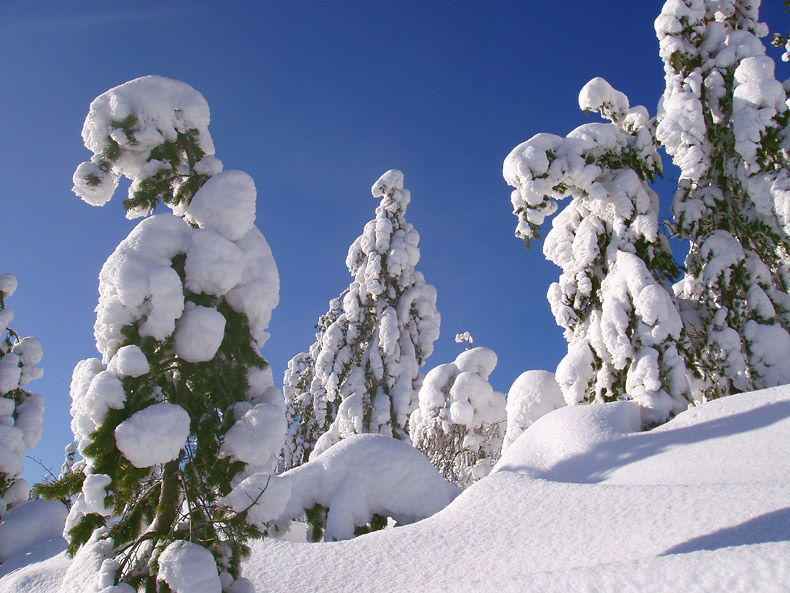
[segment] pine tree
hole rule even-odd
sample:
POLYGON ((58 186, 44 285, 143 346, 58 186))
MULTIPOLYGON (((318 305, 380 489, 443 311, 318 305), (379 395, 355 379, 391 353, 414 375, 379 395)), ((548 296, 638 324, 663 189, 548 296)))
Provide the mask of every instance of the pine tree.
POLYGON ((657 136, 681 171, 673 206, 674 229, 678 236, 690 241, 684 276, 675 286, 675 293, 683 299, 682 309, 689 339, 685 351, 694 379, 695 397, 701 400, 790 382, 790 307, 788 263, 790 222, 790 183, 787 93, 774 76, 774 64, 760 39, 767 34, 767 26, 758 22, 758 3, 738 0, 687 0, 667 2, 655 23, 667 80, 658 118, 657 136))
POLYGON ((596 111, 612 123, 586 123, 563 138, 549 134, 539 134, 514 149, 505 161, 504 176, 514 188, 511 199, 519 223, 515 234, 529 243, 546 217, 555 212, 558 200, 570 195, 571 201, 555 219, 544 246, 545 257, 562 268, 560 279, 549 288, 548 297, 554 315, 569 344, 568 353, 558 365, 556 376, 568 404, 611 401, 627 396, 639 402, 645 425, 661 422, 685 408, 690 394, 684 363, 677 350, 683 327, 666 283, 678 274, 666 239, 658 228, 658 197, 649 185, 662 170, 652 121, 643 107, 630 108, 627 98, 598 77, 583 87, 578 101, 585 112, 596 111))
POLYGON ((23 389, 28 382, 43 375, 43 369, 37 365, 43 356, 40 341, 31 337, 19 338, 16 332, 8 327, 13 319, 13 310, 6 306, 5 300, 14 294, 18 284, 16 277, 10 274, 1 274, 0 279, 0 518, 5 513, 6 509, 27 500, 29 487, 22 477, 24 452, 34 447, 41 437, 44 406, 42 395, 23 389))
POLYGON ((501 452, 507 422, 505 395, 493 390, 488 380, 497 363, 497 355, 490 348, 478 347, 464 351, 453 363, 440 365, 428 372, 418 395, 419 406, 409 417, 411 443, 428 458, 446 480, 465 487, 488 474, 501 452))
POLYGON ((391 169, 372 186, 373 196, 381 198, 374 220, 367 223, 363 233, 349 248, 346 264, 354 280, 328 314, 332 320, 318 335, 318 340, 310 350, 313 366, 310 393, 312 398, 324 398, 325 403, 313 407, 318 425, 323 423, 330 409, 336 407, 336 415, 329 428, 316 443, 311 454, 316 455, 351 434, 375 433, 406 440, 408 417, 417 404, 416 395, 423 379, 420 367, 433 350, 433 344, 439 333, 440 316, 436 309, 436 291, 415 268, 419 258, 419 234, 405 219, 405 211, 410 199, 410 192, 403 188, 403 173, 391 169))
POLYGON ((267 242, 254 226, 256 193, 252 178, 240 171, 222 171, 208 131, 209 109, 201 94, 182 82, 151 76, 132 81, 104 93, 93 102, 82 133, 87 147, 95 153, 91 161, 77 167, 74 192, 91 204, 102 205, 110 199, 122 175, 132 180, 125 206, 130 217, 150 214, 161 201, 174 211, 146 217, 110 256, 101 271, 95 337, 103 360, 87 359, 76 366, 72 383, 72 426, 80 453, 85 459, 80 491, 65 526, 72 554, 92 537, 95 549, 108 551, 97 578, 98 589, 122 583, 144 592, 177 590, 181 562, 216 563, 215 589, 227 591, 239 580, 247 539, 261 535, 261 528, 247 520, 246 511, 232 513, 222 500, 235 484, 254 471, 273 471, 285 431, 283 400, 259 351, 267 337, 265 329, 278 298, 278 273, 267 242))
POLYGON ((336 321, 341 314, 341 298, 331 300, 328 312, 320 318, 317 326, 316 341, 310 348, 310 353, 300 353, 290 360, 284 375, 283 393, 286 404, 286 420, 289 427, 279 469, 283 471, 302 465, 307 462, 319 438, 329 430, 336 416, 336 406, 326 398, 326 392, 321 383, 315 376, 315 360, 319 354, 323 337, 328 327, 336 321))

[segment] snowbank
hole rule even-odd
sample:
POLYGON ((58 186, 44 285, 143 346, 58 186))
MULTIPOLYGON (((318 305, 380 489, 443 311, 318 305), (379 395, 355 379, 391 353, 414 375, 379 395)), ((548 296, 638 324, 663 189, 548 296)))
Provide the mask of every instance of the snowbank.
MULTIPOLYGON (((777 593, 790 590, 790 512, 787 463, 790 452, 790 390, 789 386, 723 398, 685 412, 656 430, 638 433, 638 407, 632 402, 561 408, 538 419, 511 445, 490 476, 472 486, 436 515, 417 523, 331 544, 299 544, 269 539, 255 543, 243 573, 261 590, 282 592, 401 591, 596 592, 777 593)), ((0 593, 40 593, 56 591, 54 574, 65 571, 66 564, 61 555, 11 573, 0 579, 0 593)))

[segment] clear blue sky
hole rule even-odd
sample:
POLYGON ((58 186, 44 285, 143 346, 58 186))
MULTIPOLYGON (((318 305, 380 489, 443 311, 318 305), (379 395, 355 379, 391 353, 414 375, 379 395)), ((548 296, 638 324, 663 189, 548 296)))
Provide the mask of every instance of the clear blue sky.
MULTIPOLYGON (((578 90, 592 77, 601 76, 653 114, 664 85, 653 24, 662 0, 537 1, 299 1, 127 2, 0 0, 0 170, 3 228, 0 237, 0 271, 16 274, 21 286, 7 304, 17 314, 12 327, 43 342, 45 377, 28 385, 46 398, 45 436, 32 454, 57 473, 65 445, 71 440, 68 390, 72 369, 79 360, 96 355, 92 332, 99 271, 104 261, 135 224, 125 220, 121 203, 126 187, 104 208, 92 208, 70 193, 73 168, 90 156, 79 136, 90 102, 105 90, 141 75, 157 74, 183 80, 201 92, 210 104, 216 153, 228 169, 242 169, 254 177, 258 190, 258 225, 271 245, 280 270, 281 296, 270 327, 271 338, 263 351, 279 383, 288 360, 313 342, 315 321, 351 280, 344 263, 347 250, 377 206, 368 189, 389 168, 401 169, 413 197, 406 217, 420 231, 422 259, 418 267, 437 289, 443 330, 425 370, 454 359, 461 349, 453 340, 458 331, 471 331, 477 345, 492 347, 500 357, 491 382, 502 392, 526 369, 554 369, 566 346, 544 296, 560 270, 544 261, 539 242, 529 253, 513 235, 516 222, 501 173, 502 160, 514 146, 541 131, 564 135, 588 119, 577 109, 578 90)), ((772 30, 790 30, 781 0, 767 0, 762 13, 772 30)), ((28 459, 26 476, 32 483, 44 472, 28 459)), ((667 208, 671 183, 658 187, 667 208)), ((788 66, 781 64, 777 73, 787 78, 788 66)))

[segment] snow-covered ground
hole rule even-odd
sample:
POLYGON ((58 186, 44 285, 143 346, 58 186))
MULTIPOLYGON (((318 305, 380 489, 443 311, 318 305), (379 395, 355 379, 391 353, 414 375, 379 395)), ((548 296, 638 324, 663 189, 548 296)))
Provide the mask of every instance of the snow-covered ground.
MULTIPOLYGON (((790 385, 721 399, 686 412, 654 431, 638 433, 639 415, 633 402, 562 408, 543 417, 510 446, 491 475, 472 486, 441 512, 423 521, 337 543, 309 544, 269 539, 256 543, 243 571, 263 591, 285 592, 408 591, 523 591, 668 592, 762 593, 790 591, 790 385)), ((43 531, 44 541, 10 556, 0 567, 0 593, 55 593, 70 562, 59 553, 63 545, 43 531)))

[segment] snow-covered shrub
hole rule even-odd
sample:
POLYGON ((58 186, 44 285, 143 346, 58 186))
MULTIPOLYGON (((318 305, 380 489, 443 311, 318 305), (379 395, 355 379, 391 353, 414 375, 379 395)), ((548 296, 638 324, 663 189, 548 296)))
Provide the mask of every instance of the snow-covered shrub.
POLYGON ((548 297, 553 313, 569 344, 568 353, 557 367, 556 376, 568 405, 586 401, 612 401, 626 396, 639 402, 646 425, 661 422, 686 407, 690 392, 684 363, 677 350, 683 325, 665 281, 678 274, 666 238, 658 230, 658 197, 648 184, 662 171, 654 123, 643 106, 631 108, 625 95, 613 89, 605 80, 596 77, 584 86, 579 97, 580 107, 587 112, 596 111, 612 123, 593 123, 580 126, 564 138, 549 134, 539 134, 515 148, 505 160, 503 173, 509 184, 516 188, 510 197, 519 222, 515 234, 529 243, 546 217, 557 209, 557 200, 569 196, 573 199, 555 219, 544 245, 545 256, 563 269, 559 281, 550 286, 548 297))
POLYGON ((766 25, 758 22, 759 2, 740 0, 676 0, 666 3, 655 24, 665 68, 666 87, 658 113, 657 137, 681 171, 673 206, 675 233, 690 242, 684 276, 675 286, 675 293, 685 301, 682 307, 689 340, 685 351, 694 378, 695 398, 703 400, 790 382, 790 305, 788 268, 790 245, 790 174, 787 93, 774 74, 774 64, 760 39, 768 33, 766 25))
POLYGON ((202 95, 184 83, 151 76, 130 81, 101 95, 92 104, 82 133, 86 145, 95 155, 74 173, 75 193, 91 204, 102 205, 110 199, 121 175, 131 178, 130 198, 124 203, 130 216, 150 214, 161 199, 173 212, 146 217, 112 253, 101 270, 95 336, 102 359, 86 359, 75 367, 71 386, 73 429, 79 452, 85 460, 81 492, 74 502, 65 528, 72 554, 93 536, 96 550, 105 550, 96 581, 81 584, 83 592, 116 585, 149 591, 184 590, 183 569, 175 566, 183 551, 199 548, 200 565, 227 592, 238 581, 247 538, 261 535, 243 511, 231 512, 218 501, 236 484, 255 471, 273 471, 285 431, 283 399, 259 350, 268 337, 265 330, 279 295, 278 272, 267 242, 255 226, 256 189, 250 176, 240 171, 223 171, 208 133, 209 109, 202 95))
POLYGON ((20 338, 9 326, 13 318, 13 310, 6 306, 5 299, 13 295, 17 287, 17 278, 10 274, 1 274, 0 279, 0 518, 5 513, 6 509, 27 500, 29 488, 26 480, 22 479, 24 451, 34 448, 41 437, 44 407, 43 397, 23 388, 28 382, 42 376, 44 370, 37 365, 43 356, 40 341, 31 337, 20 338))
POLYGON ((461 491, 458 487, 444 480, 424 457, 407 443, 379 435, 351 435, 309 461, 278 476, 262 474, 253 475, 237 486, 225 499, 235 511, 249 507, 251 499, 255 501, 248 512, 262 527, 268 523, 284 524, 311 509, 321 510, 317 521, 324 530, 324 541, 334 541, 352 538, 358 528, 367 526, 377 517, 392 518, 399 524, 411 523, 436 513, 452 501, 461 491))
POLYGON ((502 447, 502 453, 530 426, 541 417, 548 413, 565 405, 565 401, 560 387, 556 381, 553 373, 540 370, 531 370, 523 373, 515 380, 508 392, 506 408, 507 416, 507 427, 502 447))
POLYGON ((433 344, 439 334, 440 316, 436 309, 436 291, 415 268, 420 256, 418 232, 404 219, 411 192, 403 188, 403 173, 391 169, 372 186, 373 196, 381 198, 374 220, 367 223, 363 233, 349 248, 346 264, 354 280, 338 299, 330 303, 330 311, 319 324, 320 331, 308 357, 298 359, 307 365, 298 376, 312 378, 295 392, 289 390, 289 402, 304 402, 295 414, 308 414, 311 405, 315 420, 304 418, 299 423, 320 427, 333 417, 332 423, 314 445, 309 436, 296 426, 295 438, 313 447, 312 455, 316 455, 351 434, 374 433, 406 440, 408 417, 417 405, 416 395, 423 378, 420 367, 433 350, 433 344))
POLYGON ((428 372, 418 395, 419 406, 410 416, 409 425, 412 444, 424 454, 446 479, 464 487, 487 474, 501 451, 506 421, 506 402, 503 394, 494 390, 487 381, 497 362, 497 355, 490 348, 478 347, 464 352, 457 357, 454 363, 443 364, 428 372))

